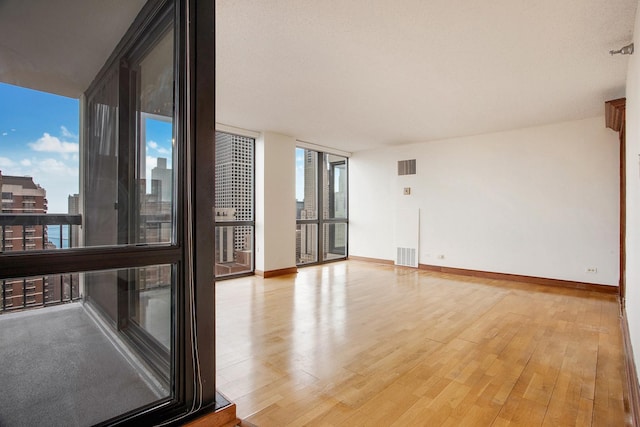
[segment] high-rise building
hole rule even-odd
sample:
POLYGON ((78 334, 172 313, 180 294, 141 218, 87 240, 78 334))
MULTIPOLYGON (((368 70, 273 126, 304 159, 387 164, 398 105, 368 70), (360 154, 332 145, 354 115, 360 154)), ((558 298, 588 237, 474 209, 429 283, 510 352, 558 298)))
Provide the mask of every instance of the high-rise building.
MULTIPOLYGON (((23 177, 4 175, 0 174, 0 183, 2 198, 2 214, 18 214, 33 213, 44 214, 47 210, 46 190, 39 185, 34 183, 33 178, 27 176, 23 177)), ((2 241, 3 245, 2 251, 41 250, 45 248, 46 242, 46 227, 33 225, 12 225, 5 227, 2 241)))
MULTIPOLYGON (((68 195, 68 213, 74 215, 80 214, 79 194, 68 195)), ((71 225, 71 234, 70 238, 69 247, 79 247, 79 239, 80 227, 77 225, 71 225)))
POLYGON ((254 142, 252 138, 220 132, 216 132, 215 187, 215 200, 216 208, 224 209, 229 208, 235 209, 235 221, 253 221, 253 175, 254 153, 254 142))
POLYGON ((172 182, 173 170, 167 168, 167 158, 158 158, 156 167, 152 168, 151 172, 152 186, 152 194, 157 194, 159 202, 172 200, 172 182))
MULTIPOLYGON (((45 214, 47 210, 46 190, 34 182, 32 177, 24 176, 25 177, 4 175, 0 171, 0 185, 2 205, 1 214, 45 214)), ((47 248, 48 243, 46 226, 40 225, 3 225, 1 232, 1 248, 3 252, 15 251, 42 250, 47 248)), ((45 282, 47 278, 27 278, 19 280, 5 280, 2 285, 4 310, 18 307, 41 304, 45 301, 45 282)))
POLYGON ((80 211, 79 206, 79 197, 78 193, 73 195, 69 195, 68 198, 68 213, 71 214, 79 214, 80 211))
POLYGON ((251 268, 251 259, 253 236, 253 227, 248 225, 223 226, 225 222, 249 222, 254 220, 253 204, 254 138, 220 132, 216 132, 215 181, 216 243, 216 255, 217 271, 221 273, 230 272, 237 268, 243 272, 251 268), (228 265, 223 268, 222 263, 238 265, 228 265))
MULTIPOLYGON (((299 218, 302 219, 317 219, 318 211, 317 178, 317 170, 318 164, 316 151, 304 149, 304 160, 303 164, 304 170, 304 198, 299 218)), ((303 263, 308 263, 317 261, 317 224, 300 224, 300 229, 296 237, 296 261, 298 264, 303 263)))

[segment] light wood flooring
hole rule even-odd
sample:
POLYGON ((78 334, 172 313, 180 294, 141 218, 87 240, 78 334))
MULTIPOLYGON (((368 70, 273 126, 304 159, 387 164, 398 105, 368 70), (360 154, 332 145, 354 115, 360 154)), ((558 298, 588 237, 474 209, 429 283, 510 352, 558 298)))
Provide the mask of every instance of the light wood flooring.
POLYGON ((216 282, 217 354, 217 389, 236 404, 239 417, 258 426, 517 426, 623 426, 627 423, 623 350, 616 296, 586 291, 449 275, 357 261, 348 261, 300 269, 297 274, 273 278, 250 277, 216 282))

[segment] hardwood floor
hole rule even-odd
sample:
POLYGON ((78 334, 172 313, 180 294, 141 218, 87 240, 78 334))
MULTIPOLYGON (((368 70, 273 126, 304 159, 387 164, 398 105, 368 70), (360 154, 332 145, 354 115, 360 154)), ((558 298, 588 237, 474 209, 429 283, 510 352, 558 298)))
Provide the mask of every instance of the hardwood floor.
POLYGON ((357 261, 349 261, 302 269, 295 275, 264 279, 256 276, 217 282, 217 389, 237 405, 238 417, 258 426, 492 426, 624 426, 627 422, 623 350, 616 297, 603 293, 449 275, 357 261))

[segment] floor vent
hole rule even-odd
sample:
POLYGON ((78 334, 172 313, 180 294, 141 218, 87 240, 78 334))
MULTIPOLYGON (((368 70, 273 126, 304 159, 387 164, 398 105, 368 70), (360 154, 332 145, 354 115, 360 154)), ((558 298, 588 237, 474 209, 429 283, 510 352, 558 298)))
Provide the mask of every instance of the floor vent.
POLYGON ((403 266, 418 267, 416 252, 417 252, 415 248, 411 248, 397 247, 397 253, 396 260, 395 264, 398 265, 403 266))

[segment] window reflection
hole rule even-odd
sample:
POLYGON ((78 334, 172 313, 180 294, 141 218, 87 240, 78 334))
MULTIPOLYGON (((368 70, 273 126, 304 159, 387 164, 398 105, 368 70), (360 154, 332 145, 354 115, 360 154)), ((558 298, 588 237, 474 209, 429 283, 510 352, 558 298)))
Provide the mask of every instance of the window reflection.
POLYGON ((139 94, 137 118, 137 138, 138 154, 136 178, 138 183, 139 200, 137 209, 138 219, 138 228, 135 238, 135 243, 170 243, 174 241, 172 230, 174 175, 172 170, 174 129, 173 122, 174 107, 173 62, 173 31, 168 31, 157 44, 139 63, 134 69, 139 85, 139 94))

